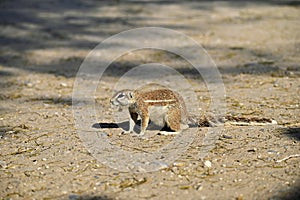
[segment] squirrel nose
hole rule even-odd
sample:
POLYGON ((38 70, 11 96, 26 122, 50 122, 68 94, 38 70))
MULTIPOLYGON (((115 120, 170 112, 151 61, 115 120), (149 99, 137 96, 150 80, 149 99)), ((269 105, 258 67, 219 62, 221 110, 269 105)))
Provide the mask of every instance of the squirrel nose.
POLYGON ((112 100, 114 99, 110 99, 110 104, 115 105, 114 101, 112 100))

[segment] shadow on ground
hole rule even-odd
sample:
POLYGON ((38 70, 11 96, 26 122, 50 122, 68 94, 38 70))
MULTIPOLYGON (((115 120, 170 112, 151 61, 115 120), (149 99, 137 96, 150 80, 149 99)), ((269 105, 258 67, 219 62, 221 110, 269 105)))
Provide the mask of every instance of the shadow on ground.
POLYGON ((105 196, 90 195, 82 195, 84 196, 77 195, 73 194, 75 195, 69 195, 69 200, 112 200, 112 198, 110 198, 104 195, 105 196))
MULTIPOLYGON (((92 127, 98 129, 113 129, 120 128, 124 130, 122 131, 126 131, 129 130, 129 121, 123 121, 125 122, 115 123, 110 123, 102 122, 93 124, 92 127)), ((150 120, 149 124, 148 125, 147 130, 156 130, 173 132, 170 128, 166 127, 162 127, 155 124, 150 120)), ((134 131, 135 133, 139 133, 140 132, 141 120, 138 120, 134 127, 134 131)), ((190 127, 194 127, 196 126, 192 126, 190 127)))
POLYGON ((285 188, 285 190, 277 191, 277 195, 276 195, 269 199, 272 200, 293 200, 300 199, 300 184, 298 181, 298 184, 296 186, 286 190, 285 188))
POLYGON ((300 141, 300 128, 298 127, 288 127, 286 128, 282 128, 281 130, 283 134, 292 139, 295 139, 300 141))
POLYGON ((30 101, 35 102, 41 102, 49 104, 58 104, 71 106, 72 104, 72 98, 70 97, 71 98, 55 97, 37 97, 39 98, 34 98, 30 99, 30 101))
MULTIPOLYGON (((27 59, 25 55, 32 50, 49 49, 57 49, 58 53, 63 54, 66 48, 72 51, 81 50, 90 51, 101 41, 109 37, 122 31, 138 27, 146 21, 153 21, 152 26, 164 27, 178 30, 182 29, 187 30, 191 30, 200 29, 200 27, 161 24, 159 20, 152 20, 155 16, 136 15, 144 12, 146 10, 133 7, 139 5, 182 5, 191 4, 189 9, 204 11, 210 11, 216 9, 216 7, 224 5, 237 8, 244 8, 250 6, 259 4, 263 5, 294 6, 300 6, 299 1, 280 1, 274 0, 262 1, 238 1, 228 0, 219 5, 212 1, 203 0, 198 2, 190 1, 170 1, 166 0, 152 1, 98 1, 94 0, 90 1, 84 1, 76 0, 68 1, 23 1, 17 4, 12 1, 0 1, 0 26, 2 30, 0 36, 0 63, 4 66, 22 68, 30 71, 60 75, 68 77, 74 77, 78 69, 86 54, 69 58, 62 58, 53 63, 45 64, 32 63, 27 59), (105 13, 108 8, 119 6, 118 12, 120 16, 114 16, 97 15, 97 13, 105 13)), ((222 73, 269 73, 273 71, 278 71, 278 68, 263 64, 244 68, 238 68, 235 66, 224 69, 222 73)), ((184 70, 190 74, 194 74, 194 71, 184 70)), ((6 76, 9 74, 1 73, 0 76, 6 76)), ((266 58, 270 57, 266 51, 266 58)), ((212 47, 215 48, 223 48, 221 47, 212 47)), ((228 50, 229 47, 224 47, 228 50)))

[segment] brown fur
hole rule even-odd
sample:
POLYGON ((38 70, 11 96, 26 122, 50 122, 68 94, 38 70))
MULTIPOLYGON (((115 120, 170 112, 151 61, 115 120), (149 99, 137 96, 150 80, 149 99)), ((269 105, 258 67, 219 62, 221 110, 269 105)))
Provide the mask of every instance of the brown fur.
POLYGON ((187 114, 185 105, 183 100, 178 93, 168 89, 156 89, 148 91, 138 90, 123 90, 116 93, 111 99, 111 104, 116 106, 123 107, 128 107, 130 115, 129 123, 130 122, 129 132, 133 132, 133 122, 136 123, 139 115, 141 119, 141 130, 140 135, 144 134, 148 125, 150 118, 149 108, 156 107, 162 110, 160 111, 165 113, 162 120, 164 120, 164 124, 171 129, 175 133, 181 131, 182 127, 187 125, 186 118, 187 114))

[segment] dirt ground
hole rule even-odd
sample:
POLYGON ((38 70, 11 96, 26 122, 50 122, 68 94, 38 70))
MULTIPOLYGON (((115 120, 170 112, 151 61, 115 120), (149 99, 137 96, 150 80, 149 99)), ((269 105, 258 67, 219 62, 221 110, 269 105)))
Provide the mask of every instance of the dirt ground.
MULTIPOLYGON (((0 199, 200 199, 300 199, 300 126, 299 122, 300 116, 300 1, 294 1, 154 1, 106 1, 54 0, 40 1, 36 0, 18 1, 0 0, 0 148, 0 199), (274 118, 279 125, 261 126, 225 126, 221 136, 217 141, 215 147, 203 161, 196 158, 195 153, 200 148, 203 135, 211 127, 205 127, 196 130, 196 138, 185 153, 174 163, 159 171, 144 173, 127 173, 114 170, 99 162, 90 154, 76 132, 72 109, 72 96, 73 84, 80 65, 89 52, 103 40, 122 31, 145 26, 157 26, 177 30, 193 38, 205 48, 220 70, 226 90, 227 113, 238 116, 274 118)), ((105 123, 113 122, 111 116, 113 112, 108 102, 114 86, 124 71, 136 65, 152 61, 163 62, 180 70, 184 65, 172 56, 154 50, 149 52, 136 52, 130 55, 125 55, 113 64, 102 85, 97 88, 96 104, 102 107, 106 116, 105 123)), ((131 135, 119 135, 121 128, 108 129, 112 141, 128 151, 153 150, 155 146, 171 140, 173 136, 154 136, 140 146, 141 141, 137 139, 132 140, 131 135)), ((203 83, 203 87, 196 91, 204 114, 211 99, 203 83)), ((190 71, 182 70, 192 82, 196 81, 190 71)), ((90 126, 99 122, 93 121, 90 126)))

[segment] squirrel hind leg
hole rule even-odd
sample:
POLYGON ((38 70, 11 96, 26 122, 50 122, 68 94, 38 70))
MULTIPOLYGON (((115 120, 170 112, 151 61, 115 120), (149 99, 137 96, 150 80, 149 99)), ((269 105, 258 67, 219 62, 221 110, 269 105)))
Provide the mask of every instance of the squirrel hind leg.
POLYGON ((180 109, 176 107, 172 107, 168 112, 165 118, 165 120, 166 126, 174 132, 179 132, 181 129, 181 116, 180 109))

